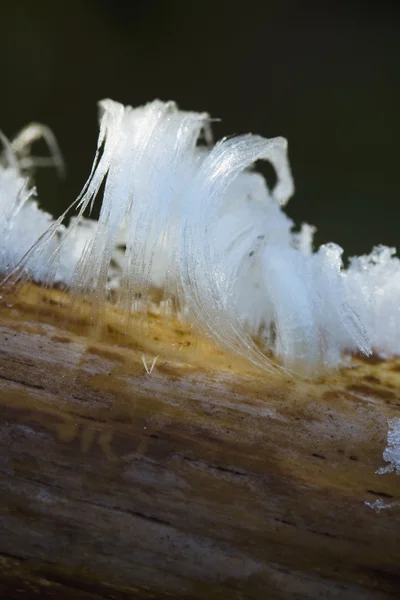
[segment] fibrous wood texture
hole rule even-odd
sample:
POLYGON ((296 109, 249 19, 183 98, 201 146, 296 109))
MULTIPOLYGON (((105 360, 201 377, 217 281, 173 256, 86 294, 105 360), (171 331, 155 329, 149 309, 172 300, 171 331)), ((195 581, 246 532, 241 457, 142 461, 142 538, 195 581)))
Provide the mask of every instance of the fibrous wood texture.
POLYGON ((316 383, 270 376, 198 339, 191 330, 172 319, 149 314, 146 323, 125 324, 116 311, 109 306, 98 330, 58 291, 29 286, 1 299, 0 314, 0 593, 9 598, 182 598, 193 600, 306 599, 374 600, 400 597, 400 511, 395 502, 400 499, 400 479, 396 474, 376 475, 376 470, 383 466, 389 419, 400 414, 400 362, 354 359, 352 367, 316 383), (381 499, 393 507, 377 512, 364 503, 381 499))

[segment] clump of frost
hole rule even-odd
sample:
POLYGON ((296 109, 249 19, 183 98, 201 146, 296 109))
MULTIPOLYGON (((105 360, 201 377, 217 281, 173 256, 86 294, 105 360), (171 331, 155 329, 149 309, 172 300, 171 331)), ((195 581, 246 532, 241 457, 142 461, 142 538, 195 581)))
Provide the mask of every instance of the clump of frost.
MULTIPOLYGON (((4 151, 0 165, 0 272, 7 273, 16 267, 21 260, 37 240, 49 228, 53 217, 39 209, 36 199, 36 189, 30 185, 28 178, 22 174, 14 152, 10 143, 7 139, 1 136, 4 147, 4 151)), ((39 266, 37 273, 38 279, 43 274, 39 266)))
POLYGON ((62 215, 57 221, 39 210, 24 170, 30 164, 26 149, 38 133, 19 138, 19 144, 6 144, 0 171, 0 228, 0 270, 9 276, 30 277, 50 284, 59 283, 101 306, 112 288, 118 305, 130 313, 138 308, 137 297, 145 307, 154 287, 164 291, 162 306, 169 306, 168 299, 173 298, 179 313, 221 344, 272 370, 277 367, 266 354, 273 353, 285 367, 313 375, 342 364, 344 353, 378 351, 381 355, 400 352, 399 318, 400 262, 389 248, 379 247, 368 257, 353 258, 347 272, 343 269, 341 248, 330 243, 313 252, 314 227, 304 224, 298 234, 292 231, 293 224, 282 209, 294 191, 285 138, 266 139, 252 134, 223 139, 213 146, 208 113, 181 112, 174 102, 156 101, 135 109, 106 99, 100 103, 100 132, 95 159, 89 178, 73 205, 78 213, 65 228, 62 215), (263 177, 252 169, 257 160, 269 160, 277 174, 277 185, 270 190, 263 177), (98 223, 84 218, 104 186, 104 190, 98 223))
POLYGON ((21 265, 26 256, 28 276, 36 281, 46 281, 51 277, 51 283, 70 284, 77 264, 80 259, 89 240, 93 238, 97 223, 92 220, 81 218, 78 223, 72 217, 73 230, 72 235, 67 234, 68 229, 60 223, 54 228, 54 218, 38 206, 36 189, 31 183, 30 173, 33 168, 47 166, 55 166, 62 175, 64 171, 64 164, 56 142, 52 133, 47 127, 39 124, 33 124, 26 128, 11 142, 0 133, 0 139, 3 143, 4 151, 0 158, 0 272, 7 275, 21 265), (29 151, 31 146, 39 137, 44 137, 51 151, 51 157, 30 156, 29 151), (47 240, 48 229, 54 229, 54 235, 46 244, 41 245, 40 261, 29 260, 30 251, 43 236, 47 240), (58 255, 57 265, 51 260, 54 255, 58 255))
POLYGON ((400 259, 395 256, 396 249, 378 245, 369 255, 351 258, 349 267, 344 275, 346 286, 348 302, 357 307, 358 313, 366 329, 371 345, 375 351, 383 357, 400 354, 400 259))
POLYGON ((381 468, 376 472, 379 474, 384 474, 394 472, 398 475, 400 475, 400 418, 393 418, 388 421, 389 428, 387 440, 387 446, 384 451, 383 456, 384 460, 389 463, 386 467, 381 468))
POLYGON ((400 502, 399 501, 391 502, 385 502, 381 499, 378 499, 372 502, 366 501, 365 500, 365 505, 372 509, 378 513, 382 510, 386 510, 391 509, 394 507, 396 507, 400 506, 400 502))

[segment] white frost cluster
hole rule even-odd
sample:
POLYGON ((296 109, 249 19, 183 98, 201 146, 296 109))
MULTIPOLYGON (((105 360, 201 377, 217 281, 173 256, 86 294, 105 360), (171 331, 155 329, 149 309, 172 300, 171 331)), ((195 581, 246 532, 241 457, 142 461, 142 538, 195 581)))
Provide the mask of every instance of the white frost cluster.
POLYGON ((25 254, 37 240, 48 228, 52 221, 52 217, 46 213, 40 210, 36 201, 36 190, 30 186, 28 180, 22 176, 17 159, 9 142, 2 137, 5 147, 2 164, 0 162, 0 272, 6 273, 11 269, 15 268, 25 254))
POLYGON ((379 474, 384 474, 394 472, 398 475, 400 475, 400 418, 393 418, 388 421, 389 428, 387 440, 387 446, 384 451, 383 456, 384 460, 389 463, 386 467, 381 468, 376 472, 379 474))
POLYGON ((395 256, 396 249, 378 245, 368 256, 354 257, 350 259, 350 265, 344 276, 346 283, 348 303, 357 308, 357 312, 365 327, 372 347, 376 353, 383 357, 387 357, 391 355, 400 355, 400 259, 395 256))
POLYGON ((83 252, 86 242, 93 237, 97 225, 94 221, 87 219, 70 219, 73 226, 72 235, 67 235, 68 230, 59 222, 55 228, 55 222, 52 216, 39 208, 36 198, 36 188, 31 186, 26 170, 38 166, 55 165, 62 173, 63 163, 54 138, 46 127, 34 124, 23 130, 11 144, 0 132, 0 139, 5 147, 0 162, 0 273, 7 274, 22 266, 28 271, 27 275, 37 281, 46 281, 51 277, 52 283, 70 284, 75 267, 83 252), (52 153, 51 159, 27 156, 27 149, 38 137, 45 137, 52 153), (51 258, 57 251, 60 247, 56 270, 51 267, 51 258), (32 249, 40 245, 38 261, 33 260, 32 249), (41 240, 47 240, 50 229, 55 234, 45 245, 41 240))
POLYGON ((354 258, 347 272, 343 270, 341 248, 333 244, 322 245, 315 254, 312 250, 313 227, 304 224, 299 233, 292 233, 292 223, 281 209, 293 193, 293 183, 287 156, 287 141, 283 138, 266 139, 252 134, 224 139, 212 146, 209 115, 180 111, 174 102, 156 101, 135 109, 106 99, 100 103, 100 134, 92 172, 74 206, 78 212, 66 229, 62 223, 64 215, 55 221, 39 210, 14 147, 6 142, 0 166, 0 270, 5 274, 69 286, 71 290, 101 304, 113 287, 120 307, 128 311, 136 310, 138 296, 144 305, 150 289, 164 289, 164 297, 173 297, 186 318, 220 343, 249 358, 252 362, 274 369, 276 364, 266 355, 272 353, 287 368, 312 375, 341 364, 345 353, 376 351, 384 355, 400 352, 400 321, 398 301, 400 293, 400 262, 389 248, 378 247, 369 257, 354 258), (277 173, 277 183, 273 191, 252 167, 258 159, 270 161, 277 173), (103 188, 99 222, 87 220, 83 216, 92 206, 103 188))
POLYGON ((381 499, 378 499, 372 502, 366 501, 365 500, 364 504, 378 513, 382 510, 388 510, 399 507, 400 506, 400 502, 396 501, 394 502, 386 502, 381 499))

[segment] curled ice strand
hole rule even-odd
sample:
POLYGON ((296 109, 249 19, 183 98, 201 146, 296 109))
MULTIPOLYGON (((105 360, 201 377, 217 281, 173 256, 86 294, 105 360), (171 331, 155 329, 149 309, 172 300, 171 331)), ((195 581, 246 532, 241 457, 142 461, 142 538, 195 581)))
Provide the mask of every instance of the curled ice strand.
POLYGON ((3 147, 3 151, 0 155, 0 164, 5 169, 9 168, 18 171, 18 162, 12 147, 12 144, 0 129, 0 141, 3 147))
POLYGON ((282 206, 284 206, 294 193, 294 184, 290 167, 287 154, 288 143, 286 139, 282 137, 277 137, 269 140, 269 145, 268 150, 263 157, 264 160, 268 160, 275 169, 277 177, 277 182, 272 192, 273 198, 282 206))
POLYGON ((20 169, 27 172, 33 168, 50 166, 56 168, 61 177, 65 177, 65 163, 60 150, 56 137, 50 128, 40 123, 33 123, 20 131, 18 135, 13 140, 11 144, 12 151, 18 158, 18 164, 20 169), (45 141, 50 151, 50 157, 31 156, 30 152, 31 146, 41 138, 45 141))
MULTIPOLYGON (((179 253, 179 265, 180 278, 183 294, 191 315, 200 327, 207 329, 219 342, 240 353, 245 353, 250 358, 258 362, 262 360, 267 364, 267 358, 260 355, 237 310, 234 288, 238 268, 243 257, 233 252, 238 239, 234 237, 230 237, 226 256, 221 256, 221 237, 233 232, 218 226, 230 188, 235 182, 241 173, 258 160, 282 161, 282 138, 268 140, 257 136, 246 135, 220 141, 205 158, 194 178, 188 191, 187 201, 191 209, 187 211, 186 223, 183 229, 182 246, 179 253), (229 264, 229 256, 235 256, 234 262, 229 264)), ((240 233, 241 247, 247 251, 250 242, 254 242, 258 236, 253 234, 252 219, 253 213, 250 205, 247 215, 247 221, 242 222, 246 229, 240 233)), ((291 186, 282 186, 278 180, 277 186, 281 191, 277 196, 283 199, 282 190, 291 191, 291 186)), ((264 199, 269 203, 267 192, 264 199)))

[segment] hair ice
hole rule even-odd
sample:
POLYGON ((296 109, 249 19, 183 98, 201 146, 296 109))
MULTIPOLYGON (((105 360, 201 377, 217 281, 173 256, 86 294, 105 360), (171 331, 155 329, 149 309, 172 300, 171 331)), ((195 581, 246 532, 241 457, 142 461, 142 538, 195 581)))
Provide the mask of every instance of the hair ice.
MULTIPOLYGON (((186 318, 221 344, 272 370, 276 366, 268 356, 271 352, 286 367, 312 375, 341 364, 344 353, 373 350, 385 354, 399 353, 399 326, 400 262, 389 248, 380 247, 369 257, 354 258, 347 271, 343 269, 341 248, 330 243, 312 252, 313 226, 303 225, 299 233, 292 233, 292 222, 282 210, 294 190, 284 137, 269 139, 254 135, 240 135, 211 145, 210 120, 206 113, 181 112, 173 102, 156 101, 135 109, 106 99, 100 103, 100 133, 92 171, 74 206, 77 212, 67 228, 62 224, 63 215, 55 221, 37 207, 34 188, 30 186, 25 170, 29 163, 25 146, 38 137, 39 129, 11 144, 6 141, 0 169, 0 270, 6 275, 26 276, 48 283, 59 283, 101 306, 113 288, 117 304, 129 313, 137 309, 139 295, 143 307, 153 287, 162 289, 165 297, 174 297, 186 318), (277 175, 277 184, 271 191, 262 176, 251 169, 257 160, 271 161, 277 175), (96 200, 103 185, 104 189, 98 222, 84 218, 96 200), (201 136, 209 143, 205 146, 197 144, 201 136)), ((56 162, 59 166, 59 153, 46 132, 56 162)))

